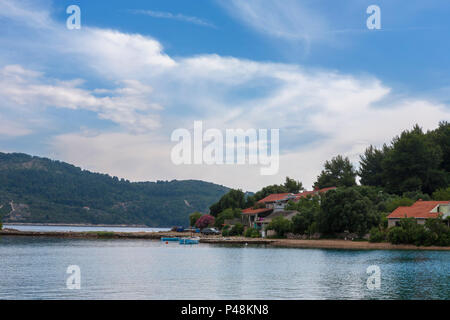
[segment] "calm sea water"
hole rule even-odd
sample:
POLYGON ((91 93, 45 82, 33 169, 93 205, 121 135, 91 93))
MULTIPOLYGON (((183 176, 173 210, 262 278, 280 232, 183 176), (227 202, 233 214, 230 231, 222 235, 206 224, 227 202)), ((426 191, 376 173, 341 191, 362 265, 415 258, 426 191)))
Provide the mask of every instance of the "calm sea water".
POLYGON ((176 243, 168 244, 146 240, 100 240, 11 237, 0 237, 0 299, 226 299, 450 299, 450 252, 424 251, 364 251, 272 248, 252 246, 224 246, 203 244, 191 246, 182 246, 176 243), (69 290, 66 286, 67 277, 66 270, 69 265, 78 265, 81 270, 81 290, 69 290), (371 265, 378 265, 381 270, 381 286, 379 290, 368 290, 366 283, 367 279, 366 268, 371 265))
POLYGON ((169 231, 171 228, 151 228, 129 227, 115 227, 107 226, 109 227, 87 226, 51 226, 29 225, 21 225, 5 224, 3 228, 9 228, 24 231, 52 232, 61 232, 65 231, 70 232, 79 232, 100 231, 123 232, 148 232, 169 231))

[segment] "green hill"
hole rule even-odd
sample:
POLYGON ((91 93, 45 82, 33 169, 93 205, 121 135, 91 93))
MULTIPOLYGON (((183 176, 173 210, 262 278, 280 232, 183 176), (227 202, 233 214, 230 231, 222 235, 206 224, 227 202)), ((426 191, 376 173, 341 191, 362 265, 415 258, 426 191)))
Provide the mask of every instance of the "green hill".
POLYGON ((166 227, 174 225, 188 225, 188 214, 196 211, 207 212, 210 205, 217 202, 229 189, 216 184, 193 180, 179 181, 131 182, 104 174, 93 173, 63 162, 21 154, 14 153, 10 154, 0 153, 0 213, 3 217, 3 222, 54 223, 126 224, 143 224, 154 227, 166 227))

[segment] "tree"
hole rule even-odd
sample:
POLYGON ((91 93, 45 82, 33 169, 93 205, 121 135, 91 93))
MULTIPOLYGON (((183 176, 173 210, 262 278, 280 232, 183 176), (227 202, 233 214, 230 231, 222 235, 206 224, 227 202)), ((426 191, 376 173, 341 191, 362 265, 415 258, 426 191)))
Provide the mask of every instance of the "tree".
POLYGON ((411 206, 415 201, 409 198, 405 197, 395 197, 386 202, 385 207, 387 212, 391 212, 401 206, 411 206))
POLYGON ((289 192, 287 188, 283 185, 278 185, 274 184, 276 185, 270 185, 263 188, 260 191, 256 192, 254 196, 253 197, 254 201, 256 202, 266 197, 271 194, 280 193, 287 193, 289 192))
POLYGON ((315 231, 313 227, 317 221, 318 217, 320 213, 320 201, 319 197, 315 196, 316 197, 301 198, 297 203, 293 203, 293 205, 290 205, 288 210, 296 210, 300 213, 293 217, 292 221, 293 229, 292 231, 297 234, 314 233, 315 231))
POLYGON ((321 201, 321 211, 319 215, 319 230, 323 233, 328 234, 341 233, 347 231, 351 233, 356 233, 361 236, 367 233, 372 227, 380 225, 380 215, 376 212, 372 203, 368 197, 364 196, 358 191, 358 187, 352 187, 350 188, 342 188, 329 191, 322 196, 321 201))
POLYGON ((298 193, 303 190, 304 190, 302 183, 303 182, 297 181, 288 177, 287 176, 285 182, 284 186, 287 190, 288 192, 293 193, 298 193))
POLYGON ((274 230, 280 238, 281 237, 282 237, 287 233, 292 231, 292 222, 282 216, 278 216, 271 221, 267 227, 267 230, 274 230))
POLYGON ((233 209, 229 208, 227 209, 226 209, 220 213, 218 215, 215 220, 215 227, 220 228, 220 229, 223 227, 225 220, 231 219, 238 218, 241 216, 241 210, 236 208, 237 209, 233 209))
POLYGON ((242 235, 244 231, 244 227, 243 224, 239 223, 236 223, 231 229, 229 233, 230 236, 240 236, 242 235))
POLYGON ((195 225, 197 221, 202 215, 200 212, 195 212, 189 215, 190 226, 195 226, 195 225))
POLYGON ((439 122, 439 127, 433 131, 429 133, 435 145, 439 146, 441 150, 442 154, 442 162, 440 168, 448 173, 450 170, 450 123, 446 121, 439 122))
POLYGON ((213 226, 215 221, 215 219, 213 216, 209 215, 204 215, 198 219, 196 223, 196 227, 201 229, 213 226))
POLYGON ((360 168, 358 172, 360 177, 360 181, 362 185, 373 186, 384 186, 383 171, 382 163, 384 159, 385 155, 385 151, 389 148, 385 145, 382 150, 377 149, 371 145, 371 146, 366 149, 363 155, 360 156, 360 168))
POLYGON ((449 200, 450 202, 450 187, 446 187, 448 188, 443 188, 435 191, 432 196, 433 199, 439 201, 445 201, 449 200))
POLYGON ((357 174, 353 166, 348 158, 338 155, 330 161, 326 161, 324 165, 324 169, 318 177, 316 183, 315 181, 314 187, 320 189, 328 187, 348 187, 356 185, 356 176, 357 174))
POLYGON ((210 208, 210 214, 216 217, 218 214, 226 209, 230 208, 232 209, 239 208, 241 209, 245 207, 246 201, 244 192, 241 190, 231 189, 228 193, 223 196, 217 203, 213 204, 210 208))
POLYGON ((419 126, 415 125, 411 131, 406 130, 402 132, 400 136, 394 138, 390 149, 386 154, 382 164, 387 191, 392 193, 399 194, 410 191, 421 191, 430 194, 438 188, 447 186, 447 174, 440 168, 442 161, 442 151, 440 147, 434 145, 430 136, 425 135, 419 126))

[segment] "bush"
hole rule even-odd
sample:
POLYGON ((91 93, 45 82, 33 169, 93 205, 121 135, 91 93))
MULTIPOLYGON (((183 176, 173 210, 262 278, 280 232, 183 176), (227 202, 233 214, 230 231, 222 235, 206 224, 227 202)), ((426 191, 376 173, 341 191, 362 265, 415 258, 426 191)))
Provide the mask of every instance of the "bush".
POLYGON ((439 246, 450 246, 450 228, 444 224, 442 218, 432 219, 428 219, 424 225, 417 224, 414 218, 410 218, 408 219, 401 219, 400 225, 392 228, 388 231, 387 238, 393 244, 413 244, 419 246, 423 245, 426 246, 434 245, 439 246))
POLYGON ((244 226, 240 223, 238 223, 232 227, 229 233, 230 236, 240 236, 242 235, 244 231, 244 226))
POLYGON ((213 216, 209 215, 204 215, 197 220, 195 225, 196 227, 201 229, 209 227, 214 226, 215 220, 215 219, 213 216))
POLYGON ((222 236, 229 236, 230 232, 230 227, 229 225, 225 225, 222 229, 222 236))
POLYGON ((386 233, 379 229, 374 227, 374 228, 371 229, 370 234, 369 242, 384 242, 386 239, 386 233))
POLYGON ((250 238, 259 238, 260 236, 260 234, 258 230, 254 228, 248 228, 245 232, 244 236, 250 238))
POLYGON ((287 233, 292 231, 293 227, 293 226, 292 222, 281 216, 277 216, 279 217, 274 218, 269 224, 267 228, 269 230, 274 230, 277 234, 277 236, 282 237, 287 233))

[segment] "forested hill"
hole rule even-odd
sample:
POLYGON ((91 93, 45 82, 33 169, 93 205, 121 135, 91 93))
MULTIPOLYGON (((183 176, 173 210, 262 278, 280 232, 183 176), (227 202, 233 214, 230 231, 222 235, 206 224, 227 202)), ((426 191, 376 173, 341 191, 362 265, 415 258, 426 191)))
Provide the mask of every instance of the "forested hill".
POLYGON ((188 225, 188 215, 195 211, 207 212, 210 205, 217 202, 229 189, 216 184, 193 180, 180 181, 136 182, 131 182, 104 174, 93 173, 63 162, 16 153, 10 154, 0 153, 0 214, 4 222, 65 223, 116 224, 144 224, 154 227, 166 227, 174 225, 188 225))

